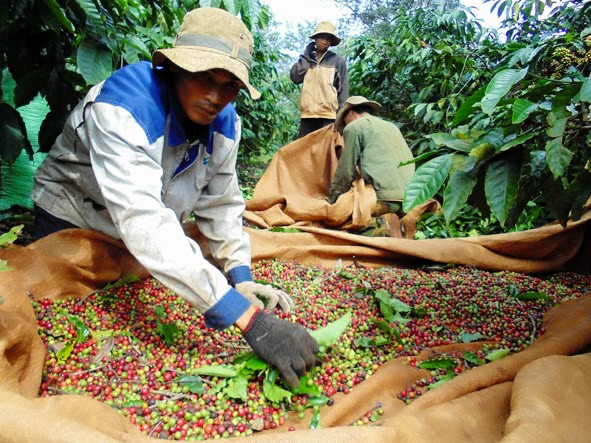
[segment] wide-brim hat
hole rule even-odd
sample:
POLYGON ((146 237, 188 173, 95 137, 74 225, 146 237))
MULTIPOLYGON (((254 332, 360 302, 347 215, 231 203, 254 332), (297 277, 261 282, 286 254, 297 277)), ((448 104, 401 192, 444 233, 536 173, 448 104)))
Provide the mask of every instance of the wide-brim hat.
POLYGON ((239 18, 224 10, 209 7, 195 9, 185 15, 180 31, 177 35, 172 48, 156 50, 153 54, 152 64, 154 68, 163 64, 168 60, 182 69, 192 73, 205 71, 213 69, 223 69, 233 74, 244 84, 252 99, 259 99, 261 94, 249 83, 249 72, 252 61, 252 54, 254 43, 252 35, 246 26, 239 18))
POLYGON ((308 37, 311 39, 315 39, 318 35, 323 34, 327 34, 331 35, 333 42, 332 46, 336 46, 342 41, 335 33, 335 25, 328 21, 323 21, 318 24, 316 29, 313 34, 308 37))
POLYGON ((343 132, 345 125, 344 118, 348 111, 354 107, 363 105, 368 106, 371 110, 373 115, 377 114, 381 109, 381 105, 374 101, 369 100, 362 96, 350 96, 346 101, 338 112, 336 116, 335 123, 335 128, 339 133, 343 132))

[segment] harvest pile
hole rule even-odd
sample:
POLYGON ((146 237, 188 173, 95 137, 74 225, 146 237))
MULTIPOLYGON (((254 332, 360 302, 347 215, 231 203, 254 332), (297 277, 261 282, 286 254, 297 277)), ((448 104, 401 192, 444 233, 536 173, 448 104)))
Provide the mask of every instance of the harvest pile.
MULTIPOLYGON (((321 346, 318 363, 309 375, 302 378, 300 388, 293 391, 282 382, 276 371, 252 355, 237 329, 233 328, 220 332, 206 328, 201 315, 153 279, 119 283, 81 300, 55 301, 34 297, 40 335, 48 348, 40 395, 77 394, 88 395, 117 409, 147 435, 164 439, 196 440, 247 435, 281 426, 291 417, 303 419, 306 408, 315 409, 309 427, 318 427, 321 406, 334 404, 334 393, 348 393, 390 359, 403 356, 407 364, 429 370, 431 376, 420 380, 397 396, 407 404, 429 389, 470 368, 524 349, 543 332, 541 325, 543 315, 553 304, 582 295, 590 287, 591 277, 574 274, 554 274, 545 279, 508 272, 490 273, 469 268, 373 269, 354 267, 329 269, 290 262, 264 261, 252 266, 255 280, 281 285, 297 301, 293 313, 276 313, 330 338, 331 346, 321 346), (431 360, 417 361, 418 352, 432 346, 484 340, 481 352, 435 354, 431 360)), ((364 425, 384 411, 377 407, 352 424, 364 425)))

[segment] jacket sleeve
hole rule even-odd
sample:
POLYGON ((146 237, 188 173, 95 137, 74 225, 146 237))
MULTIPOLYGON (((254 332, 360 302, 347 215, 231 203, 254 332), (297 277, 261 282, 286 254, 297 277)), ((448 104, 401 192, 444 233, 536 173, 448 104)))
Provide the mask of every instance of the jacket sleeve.
POLYGON ((352 131, 350 127, 346 127, 343 132, 344 146, 338 165, 329 190, 329 203, 335 203, 339 196, 349 191, 356 176, 356 168, 360 158, 360 135, 352 131))
POLYGON ((111 218, 128 250, 152 275, 198 310, 205 313, 206 325, 222 330, 234 323, 246 310, 251 303, 230 286, 225 276, 215 267, 205 259, 197 243, 185 235, 182 227, 174 212, 165 206, 161 198, 163 169, 157 159, 161 153, 151 151, 144 132, 127 111, 104 103, 95 103, 86 113, 85 130, 91 141, 90 155, 93 171, 111 218))
MULTIPOLYGON (((249 236, 243 231, 243 221, 242 217, 245 206, 244 200, 240 190, 236 170, 236 163, 241 131, 241 123, 238 117, 235 122, 236 128, 236 139, 233 143, 230 153, 219 168, 216 174, 202 191, 194 211, 197 224, 200 230, 208 240, 208 245, 213 256, 231 278, 233 285, 246 280, 251 280, 250 273, 251 253, 249 236)), ((216 148, 215 143, 221 140, 228 142, 221 134, 215 134, 214 151, 216 148)))
POLYGON ((348 72, 346 63, 344 59, 340 57, 339 63, 337 63, 335 77, 336 75, 335 81, 336 83, 338 105, 340 109, 349 97, 349 89, 348 72))
POLYGON ((306 49, 295 64, 291 68, 290 73, 290 77, 293 83, 298 84, 304 83, 303 82, 306 74, 311 65, 316 63, 315 58, 314 60, 310 54, 311 44, 306 47, 306 49))

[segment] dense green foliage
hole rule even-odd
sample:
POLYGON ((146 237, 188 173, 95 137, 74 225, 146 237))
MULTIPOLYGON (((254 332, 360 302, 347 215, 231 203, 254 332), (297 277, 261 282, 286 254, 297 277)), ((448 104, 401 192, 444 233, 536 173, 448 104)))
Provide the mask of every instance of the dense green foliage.
MULTIPOLYGON (((0 101, 0 162, 9 164, 15 161, 24 148, 31 157, 33 153, 22 117, 16 109, 27 104, 39 94, 46 99, 50 110, 42 125, 39 135, 40 150, 47 152, 51 147, 70 111, 91 86, 105 79, 117 68, 141 60, 149 60, 154 49, 171 46, 175 35, 186 12, 197 7, 214 6, 238 14, 250 29, 264 28, 268 22, 268 11, 256 0, 170 0, 158 2, 151 1, 125 0, 3 0, 0 15, 0 70, 4 74, 9 71, 16 82, 13 106, 4 100, 0 101)), ((257 75, 264 77, 266 66, 272 66, 274 59, 266 60, 266 53, 257 53, 257 62, 260 67, 255 72, 255 85, 257 75)))
POLYGON ((587 168, 590 152, 589 104, 591 100, 591 4, 576 0, 561 3, 542 19, 543 7, 557 2, 497 0, 492 6, 501 14, 508 14, 504 22, 505 32, 501 34, 482 29, 470 19, 462 8, 444 12, 419 8, 398 13, 389 32, 374 36, 370 33, 352 40, 349 45, 352 92, 373 97, 385 104, 383 115, 400 123, 405 134, 411 141, 419 166, 405 193, 404 208, 408 210, 432 197, 442 198, 443 214, 448 224, 462 213, 467 203, 473 203, 485 217, 492 215, 504 228, 514 227, 529 202, 535 201, 564 225, 569 217, 578 219, 591 192, 591 174, 587 168))

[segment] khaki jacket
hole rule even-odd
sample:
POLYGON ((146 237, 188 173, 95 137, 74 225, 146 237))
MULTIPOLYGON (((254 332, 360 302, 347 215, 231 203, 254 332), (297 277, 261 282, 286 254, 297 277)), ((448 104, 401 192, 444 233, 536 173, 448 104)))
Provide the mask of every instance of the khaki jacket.
POLYGON ((335 119, 338 110, 349 96, 348 74, 345 60, 334 52, 327 50, 318 63, 303 53, 297 62, 291 67, 290 78, 296 84, 302 84, 299 106, 302 118, 318 118, 335 119))

